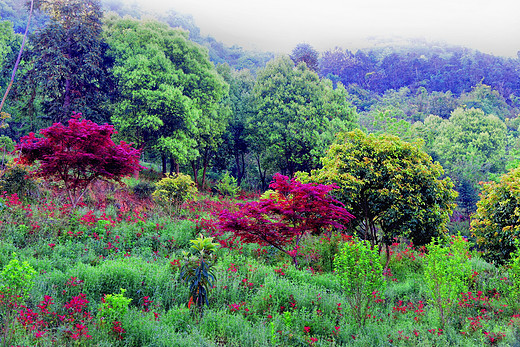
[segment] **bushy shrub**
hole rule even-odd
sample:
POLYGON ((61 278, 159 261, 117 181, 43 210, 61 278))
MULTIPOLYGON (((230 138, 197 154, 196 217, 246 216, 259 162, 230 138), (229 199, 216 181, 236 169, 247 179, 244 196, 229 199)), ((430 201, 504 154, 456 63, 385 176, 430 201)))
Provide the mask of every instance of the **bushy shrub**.
POLYGON ((184 202, 194 198, 197 191, 196 186, 190 176, 181 173, 177 175, 168 175, 156 184, 156 189, 152 195, 158 202, 173 208, 174 210, 178 210, 184 202))
POLYGON ((364 325, 370 308, 374 293, 384 293, 386 286, 386 282, 383 275, 383 267, 380 261, 379 251, 376 245, 372 250, 369 241, 356 240, 345 243, 334 259, 334 267, 348 303, 356 320, 360 326, 364 325))
POLYGON ((26 261, 20 262, 16 257, 16 253, 13 253, 11 261, 4 267, 0 273, 0 293, 14 301, 18 304, 23 303, 28 299, 30 291, 34 285, 33 279, 37 273, 31 265, 26 261))
POLYGON ((236 197, 239 188, 237 185, 237 180, 226 171, 224 175, 221 179, 216 185, 215 187, 219 194, 226 196, 235 197, 236 197))
POLYGON ((426 264, 424 270, 424 276, 431 303, 438 311, 442 326, 445 327, 447 317, 449 317, 452 309, 456 304, 456 300, 461 293, 465 293, 469 291, 469 283, 472 271, 468 258, 468 252, 469 246, 467 241, 461 236, 453 236, 448 245, 443 244, 439 239, 433 241, 427 246, 428 252, 426 256, 426 264))
POLYGON ((37 185, 35 180, 29 177, 30 175, 30 171, 27 167, 10 162, 5 170, 1 173, 0 182, 0 191, 5 192, 9 195, 16 194, 20 197, 33 195, 37 190, 37 185))
POLYGON ((126 290, 121 288, 121 292, 118 294, 108 294, 103 297, 98 316, 102 319, 102 326, 109 329, 114 321, 121 321, 122 317, 126 314, 128 310, 128 306, 132 300, 124 296, 126 291, 126 290))
POLYGON ((142 200, 150 198, 155 190, 156 189, 155 184, 147 182, 138 182, 132 189, 134 194, 137 198, 142 200))
POLYGON ((508 264, 508 277, 501 281, 502 292, 506 293, 505 298, 509 306, 515 309, 519 306, 520 292, 520 244, 516 243, 517 247, 515 251, 511 253, 511 258, 508 264))

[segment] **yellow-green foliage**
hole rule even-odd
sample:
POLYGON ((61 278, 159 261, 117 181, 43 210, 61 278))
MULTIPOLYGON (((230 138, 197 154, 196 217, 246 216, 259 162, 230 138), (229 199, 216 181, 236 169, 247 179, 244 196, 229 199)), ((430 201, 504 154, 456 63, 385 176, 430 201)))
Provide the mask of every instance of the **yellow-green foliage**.
POLYGON ((310 179, 319 183, 336 184, 339 189, 334 192, 338 199, 345 204, 346 209, 356 217, 351 223, 365 239, 370 239, 373 243, 391 243, 394 237, 404 236, 412 240, 417 245, 427 244, 444 230, 454 207, 453 201, 457 195, 449 178, 443 178, 443 168, 421 149, 422 143, 408 143, 388 134, 376 135, 372 134, 368 135, 359 130, 339 134, 326 155, 322 160, 323 168, 312 173, 311 178, 301 173, 298 177, 302 181, 310 179))
POLYGON ((237 180, 226 171, 219 183, 215 186, 216 190, 222 195, 226 196, 236 197, 239 188, 237 185, 237 180))
POLYGON ((108 324, 103 326, 111 327, 110 323, 121 320, 128 310, 128 307, 132 299, 124 297, 126 290, 121 288, 119 294, 111 294, 105 295, 104 299, 99 310, 98 316, 103 319, 103 323, 108 324))
POLYGON ((155 200, 175 207, 179 207, 184 202, 188 200, 193 199, 197 191, 195 184, 190 176, 181 173, 177 175, 168 175, 156 184, 156 190, 152 195, 155 200))
POLYGON ((483 184, 481 199, 477 204, 477 210, 473 217, 471 224, 473 235, 477 238, 477 242, 485 251, 485 256, 488 260, 492 260, 501 263, 505 263, 510 258, 510 254, 515 250, 515 240, 520 236, 520 168, 516 168, 501 176, 499 183, 489 182, 483 184))
POLYGON ((452 237, 449 244, 445 244, 439 239, 433 241, 427 246, 428 252, 426 256, 426 264, 424 270, 424 276, 431 304, 435 306, 438 310, 443 327, 444 327, 446 320, 456 303, 460 293, 465 293, 469 291, 469 283, 472 271, 471 266, 468 260, 469 244, 461 235, 452 237))
POLYGON ((18 304, 23 304, 28 297, 30 291, 34 285, 33 279, 37 273, 31 265, 26 261, 20 262, 17 258, 15 253, 13 253, 11 261, 4 267, 0 273, 0 293, 18 304))
POLYGON ((354 241, 345 243, 333 261, 336 274, 345 294, 348 303, 356 320, 360 326, 364 325, 369 311, 374 293, 384 293, 386 286, 386 282, 383 275, 383 270, 377 246, 372 249, 367 241, 363 241, 356 239, 354 241))
POLYGON ((511 254, 511 258, 509 262, 509 284, 508 288, 503 292, 507 293, 505 297, 508 304, 516 309, 518 308, 520 299, 520 242, 517 242, 515 251, 511 254))

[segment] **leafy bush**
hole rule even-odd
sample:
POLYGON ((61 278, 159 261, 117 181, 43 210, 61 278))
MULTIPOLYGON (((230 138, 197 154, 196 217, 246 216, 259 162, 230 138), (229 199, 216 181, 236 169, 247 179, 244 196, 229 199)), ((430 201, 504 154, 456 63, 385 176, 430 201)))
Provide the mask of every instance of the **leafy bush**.
POLYGON ((511 254, 511 258, 509 262, 509 277, 507 281, 502 281, 503 292, 507 293, 506 298, 509 305, 515 309, 519 306, 520 292, 520 245, 517 241, 517 247, 515 251, 511 254))
POLYGON ((30 291, 34 285, 33 279, 37 273, 31 265, 26 261, 20 262, 16 257, 16 253, 13 253, 11 261, 4 267, 0 273, 0 293, 1 293, 17 303, 17 304, 24 303, 26 299, 28 299, 30 291))
POLYGON ((216 187, 215 187, 219 194, 226 196, 235 197, 236 197, 239 188, 237 185, 237 180, 226 171, 224 175, 221 180, 217 183, 216 187))
POLYGON ((31 178, 29 177, 31 172, 26 166, 18 165, 14 162, 9 162, 7 167, 2 173, 0 179, 0 190, 9 194, 16 194, 20 197, 31 195, 38 189, 36 182, 31 178))
POLYGON ((196 186, 190 176, 180 173, 180 174, 173 176, 168 175, 156 184, 156 189, 152 195, 157 201, 168 207, 171 207, 177 211, 184 202, 194 198, 197 191, 196 186))
POLYGON ((468 260, 468 242, 461 236, 453 236, 448 245, 444 245, 439 239, 433 241, 427 246, 428 252, 426 256, 426 264, 424 270, 424 276, 431 303, 437 308, 442 326, 445 327, 447 317, 449 317, 456 300, 461 293, 465 293, 469 291, 469 283, 472 272, 470 264, 468 260))
POLYGON ((356 240, 345 243, 337 255, 334 260, 334 267, 337 275, 346 297, 346 299, 359 326, 363 326, 365 324, 374 294, 375 293, 384 293, 386 286, 386 282, 383 275, 383 267, 380 261, 379 251, 377 246, 371 249, 369 241, 356 240))
POLYGON ((121 288, 121 292, 118 294, 107 294, 102 298, 102 302, 99 311, 99 316, 102 320, 102 325, 106 328, 110 328, 112 323, 115 321, 120 321, 125 314, 128 310, 128 306, 132 300, 124 296, 126 290, 121 288))
POLYGON ((477 244, 484 249, 484 257, 489 260, 502 264, 506 263, 510 259, 511 253, 515 251, 515 239, 520 238, 520 225, 518 222, 518 217, 520 213, 520 168, 510 170, 507 174, 502 175, 499 182, 488 182, 483 184, 481 198, 477 205, 477 210, 471 222, 471 231, 477 240, 477 244))

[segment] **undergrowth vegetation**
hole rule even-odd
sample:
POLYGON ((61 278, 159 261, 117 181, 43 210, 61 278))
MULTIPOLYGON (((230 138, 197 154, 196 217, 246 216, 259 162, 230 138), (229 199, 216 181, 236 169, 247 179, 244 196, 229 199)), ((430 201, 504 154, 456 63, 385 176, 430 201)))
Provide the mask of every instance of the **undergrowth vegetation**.
POLYGON ((466 238, 456 237, 440 240, 430 246, 417 248, 403 239, 396 239, 390 249, 391 256, 388 268, 382 269, 387 258, 360 241, 339 233, 307 235, 299 242, 297 268, 289 255, 271 246, 242 243, 229 233, 219 233, 214 222, 223 210, 236 210, 235 203, 250 201, 259 197, 217 198, 201 193, 183 204, 174 215, 152 201, 137 198, 131 189, 102 184, 90 191, 77 209, 52 195, 52 189, 40 186, 40 198, 10 194, 2 196, 0 252, 0 288, 1 340, 9 345, 188 346, 283 346, 414 345, 418 346, 447 345, 475 346, 486 345, 511 345, 519 342, 520 320, 518 297, 517 254, 513 255, 512 267, 498 267, 482 260, 477 251, 470 251, 466 238), (188 251, 200 234, 214 237, 212 276, 202 311, 193 298, 198 292, 179 276, 188 251), (445 281, 447 269, 458 282, 445 281), (100 201, 94 194, 103 190, 107 195, 100 201))
POLYGON ((277 174, 269 187, 274 189, 262 195, 241 192, 228 175, 217 186, 218 195, 197 192, 196 185, 187 174, 162 178, 148 170, 129 178, 93 182, 86 185, 76 201, 62 195, 69 187, 59 180, 31 179, 32 168, 11 163, 4 169, 0 179, 3 189, 0 200, 0 340, 3 345, 70 346, 384 346, 392 345, 445 346, 513 345, 520 342, 519 266, 520 250, 510 253, 500 266, 487 262, 466 236, 442 233, 429 244, 418 247, 404 237, 386 238, 383 249, 369 240, 360 240, 349 224, 354 218, 331 193, 338 186, 303 182, 277 174))

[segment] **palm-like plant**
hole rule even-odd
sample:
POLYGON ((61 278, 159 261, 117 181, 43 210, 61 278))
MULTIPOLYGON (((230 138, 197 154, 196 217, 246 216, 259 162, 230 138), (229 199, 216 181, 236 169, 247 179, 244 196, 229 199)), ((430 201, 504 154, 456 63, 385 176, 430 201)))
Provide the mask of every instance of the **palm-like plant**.
POLYGON ((212 268, 216 261, 215 251, 218 244, 212 242, 214 237, 205 237, 201 234, 197 239, 189 241, 192 243, 191 249, 195 254, 184 252, 185 262, 180 271, 180 278, 183 282, 188 283, 190 291, 190 297, 188 301, 188 308, 190 308, 193 303, 199 308, 200 315, 202 316, 204 303, 209 307, 208 295, 215 281, 215 277, 212 271, 212 268))

